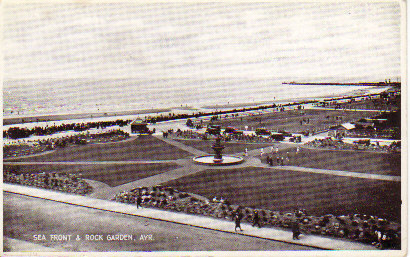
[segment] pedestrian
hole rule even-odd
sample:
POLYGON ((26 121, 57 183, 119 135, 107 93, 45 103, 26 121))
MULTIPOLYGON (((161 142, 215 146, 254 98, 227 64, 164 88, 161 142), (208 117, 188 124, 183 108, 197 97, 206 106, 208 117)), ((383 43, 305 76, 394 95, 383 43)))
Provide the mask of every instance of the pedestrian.
POLYGON ((277 154, 279 150, 277 145, 276 147, 276 154, 277 154))
POLYGON ((137 208, 137 210, 140 206, 142 209, 141 202, 142 204, 142 199, 140 195, 139 194, 136 200, 137 208))
POLYGON ((298 219, 295 219, 292 223, 292 230, 293 236, 293 240, 298 240, 301 233, 300 232, 300 228, 298 219))
POLYGON ((263 148, 261 148, 261 153, 260 151, 261 158, 263 156, 264 152, 263 148))
POLYGON ((268 165, 269 164, 271 166, 273 166, 272 159, 272 157, 268 155, 267 154, 266 160, 268 165))
POLYGON ((259 228, 261 228, 260 222, 259 215, 257 210, 255 210, 253 214, 253 221, 252 226, 258 225, 259 228))
POLYGON ((248 156, 248 150, 249 149, 245 148, 245 156, 248 156))
POLYGON ((284 164, 284 157, 281 157, 281 163, 280 163, 282 167, 284 164))
POLYGON ((296 150, 296 154, 298 154, 300 150, 300 149, 299 145, 296 150))
POLYGON ((240 209, 239 211, 238 209, 234 217, 235 227, 235 231, 236 233, 238 227, 241 230, 239 231, 244 231, 241 229, 240 222, 241 224, 242 214, 240 213, 240 209))

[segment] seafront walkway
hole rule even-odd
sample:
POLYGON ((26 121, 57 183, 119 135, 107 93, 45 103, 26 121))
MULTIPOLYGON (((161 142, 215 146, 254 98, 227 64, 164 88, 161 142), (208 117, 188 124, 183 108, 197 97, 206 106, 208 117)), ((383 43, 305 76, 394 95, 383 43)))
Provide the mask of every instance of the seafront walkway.
MULTIPOLYGON (((228 233, 236 233, 234 230, 234 225, 233 221, 215 219, 208 217, 199 216, 160 210, 151 208, 138 208, 134 205, 126 204, 113 201, 109 201, 83 196, 69 194, 47 190, 17 185, 3 184, 3 191, 5 192, 28 196, 72 205, 82 208, 87 208, 106 211, 121 214, 142 217, 185 225, 216 231, 228 233)), ((377 250, 373 246, 355 242, 312 235, 302 235, 299 240, 292 240, 292 232, 273 228, 257 228, 247 224, 242 224, 242 230, 241 235, 254 237, 300 245, 313 247, 318 249, 329 250, 377 250)))

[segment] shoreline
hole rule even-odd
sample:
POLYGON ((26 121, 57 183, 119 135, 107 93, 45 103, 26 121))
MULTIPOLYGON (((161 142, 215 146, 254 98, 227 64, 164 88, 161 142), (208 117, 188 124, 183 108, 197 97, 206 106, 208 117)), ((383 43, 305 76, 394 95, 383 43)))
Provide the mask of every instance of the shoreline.
POLYGON ((115 111, 105 112, 79 113, 55 114, 45 114, 33 115, 17 117, 9 117, 3 118, 3 126, 6 125, 20 124, 38 122, 60 121, 63 120, 85 119, 100 118, 107 118, 136 115, 149 114, 159 113, 172 111, 172 108, 163 108, 161 109, 149 109, 139 110, 125 111, 121 111, 113 112, 115 111), (24 123, 21 121, 24 120, 24 123))
POLYGON ((239 103, 231 104, 211 105, 207 105, 200 108, 207 109, 220 109, 222 110, 236 108, 244 108, 253 107, 275 103, 276 104, 282 104, 295 103, 309 101, 322 101, 326 99, 332 98, 351 97, 358 97, 367 95, 372 94, 378 94, 385 91, 393 87, 383 87, 377 86, 379 87, 375 87, 359 89, 344 93, 338 93, 315 97, 310 96, 308 97, 302 97, 290 99, 290 98, 286 99, 282 99, 270 101, 263 101, 251 103, 239 103))
POLYGON ((3 117, 3 126, 18 125, 23 124, 43 122, 60 121, 82 119, 87 120, 101 118, 119 119, 124 116, 135 116, 127 118, 136 118, 137 116, 144 115, 164 113, 186 113, 211 112, 215 109, 222 111, 256 107, 269 104, 281 104, 281 105, 294 103, 295 104, 310 101, 319 101, 330 98, 351 97, 356 97, 365 96, 371 94, 377 94, 385 91, 392 87, 371 87, 373 88, 359 89, 345 93, 328 95, 316 97, 305 97, 290 99, 284 99, 269 101, 265 101, 250 103, 239 103, 215 105, 201 106, 202 107, 187 106, 163 108, 132 110, 125 110, 101 112, 95 112, 69 113, 43 114, 14 117, 3 117))

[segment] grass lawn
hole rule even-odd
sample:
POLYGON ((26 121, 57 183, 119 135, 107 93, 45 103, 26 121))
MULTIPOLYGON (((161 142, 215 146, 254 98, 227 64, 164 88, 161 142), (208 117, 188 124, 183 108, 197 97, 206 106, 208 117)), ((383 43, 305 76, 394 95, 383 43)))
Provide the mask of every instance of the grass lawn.
POLYGON ((142 164, 134 165, 136 164, 114 165, 41 165, 23 165, 19 166, 11 165, 3 165, 3 170, 13 170, 22 173, 54 172, 59 173, 64 172, 77 174, 81 173, 83 178, 99 181, 107 184, 113 187, 128 183, 174 169, 180 166, 174 164, 163 163, 159 164, 142 164))
MULTIPOLYGON (((244 153, 245 149, 246 148, 247 148, 249 152, 251 150, 274 145, 275 143, 268 144, 264 143, 240 143, 226 142, 222 142, 222 143, 225 147, 224 151, 223 149, 223 154, 235 154, 244 153)), ((177 139, 176 141, 197 149, 208 153, 210 154, 214 154, 214 152, 211 147, 211 146, 215 144, 215 140, 183 140, 177 139)))
POLYGON ((211 199, 215 196, 227 199, 233 204, 250 207, 284 211, 292 211, 299 208, 306 209, 310 214, 317 215, 333 214, 337 215, 353 213, 361 213, 390 219, 396 221, 400 221, 400 196, 401 184, 397 182, 383 181, 309 173, 290 171, 283 171, 260 168, 240 168, 242 169, 208 170, 189 176, 165 183, 165 185, 174 187, 179 190, 199 194, 211 199))
MULTIPOLYGON (((295 148, 284 151, 279 151, 278 155, 274 154, 273 156, 274 160, 274 165, 276 165, 276 157, 278 156, 286 158, 287 152, 289 152, 289 163, 283 163, 286 165, 312 168, 338 170, 386 175, 401 176, 401 153, 382 153, 358 151, 325 150, 319 149, 310 149, 300 148, 300 152, 296 155, 296 148, 295 148)), ((266 162, 265 157, 262 162, 266 162)))
POLYGON ((276 112, 267 114, 251 116, 226 120, 220 120, 213 123, 218 124, 224 127, 234 127, 243 130, 248 125, 248 129, 265 128, 271 130, 283 130, 294 133, 298 132, 311 130, 313 129, 317 130, 326 126, 332 126, 341 122, 343 123, 360 119, 361 118, 374 116, 377 113, 372 113, 361 111, 354 112, 350 111, 334 110, 305 109, 307 110, 291 110, 283 112, 276 112), (309 124, 304 123, 301 126, 300 121, 307 118, 310 119, 309 124), (342 121, 334 119, 338 116, 343 117, 342 121), (325 118, 329 115, 329 119, 325 118))
POLYGON ((170 160, 188 157, 191 154, 151 136, 142 136, 135 139, 122 142, 98 144, 93 144, 82 146, 76 146, 59 149, 49 154, 13 160, 16 161, 116 161, 139 160, 170 160))

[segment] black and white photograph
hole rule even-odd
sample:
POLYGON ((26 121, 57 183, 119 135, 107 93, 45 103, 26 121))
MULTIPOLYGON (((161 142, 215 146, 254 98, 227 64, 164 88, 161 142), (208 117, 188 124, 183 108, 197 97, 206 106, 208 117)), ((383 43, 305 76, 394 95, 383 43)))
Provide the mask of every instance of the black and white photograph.
POLYGON ((407 252, 407 112, 406 0, 369 1, 219 1, 39 1, 7 0, 2 3, 3 191, 3 256, 245 256, 348 256, 404 256, 407 252))

